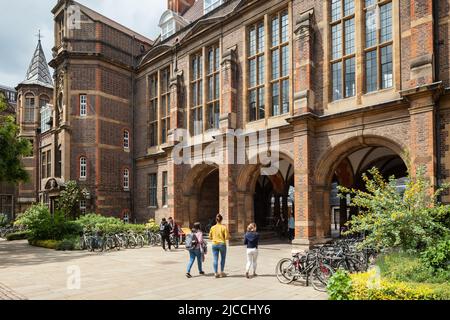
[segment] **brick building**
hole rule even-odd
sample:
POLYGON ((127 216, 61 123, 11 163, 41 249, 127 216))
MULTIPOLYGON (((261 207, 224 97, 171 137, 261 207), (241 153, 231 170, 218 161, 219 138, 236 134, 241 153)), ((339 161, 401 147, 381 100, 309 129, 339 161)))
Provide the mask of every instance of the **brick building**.
MULTIPOLYGON (((448 180, 450 167, 448 130, 450 126, 449 75, 449 1, 415 0, 334 0, 328 1, 304 0, 168 0, 168 8, 159 21, 161 36, 152 41, 73 1, 60 0, 53 10, 55 22, 55 45, 50 66, 54 67, 53 124, 45 140, 51 151, 50 176, 41 179, 40 193, 55 195, 66 180, 77 180, 90 194, 82 204, 83 210, 130 218, 135 221, 172 216, 186 227, 196 221, 206 223, 220 211, 234 236, 241 236, 249 222, 256 221, 264 229, 270 230, 274 219, 294 211, 296 220, 296 244, 308 245, 323 241, 332 235, 332 221, 345 221, 351 213, 345 200, 336 200, 336 185, 361 188, 361 174, 375 165, 387 176, 395 174, 401 187, 407 172, 406 163, 410 164, 413 171, 420 165, 425 166, 427 175, 434 184, 448 180), (245 164, 215 163, 198 157, 193 164, 178 164, 173 154, 179 144, 174 138, 182 127, 194 137, 183 141, 185 148, 204 150, 236 129, 248 131, 278 129, 280 160, 278 174, 262 175, 262 163, 245 164)), ((234 157, 235 146, 223 145, 225 157, 234 157)), ((450 202, 447 194, 442 200, 450 202)))

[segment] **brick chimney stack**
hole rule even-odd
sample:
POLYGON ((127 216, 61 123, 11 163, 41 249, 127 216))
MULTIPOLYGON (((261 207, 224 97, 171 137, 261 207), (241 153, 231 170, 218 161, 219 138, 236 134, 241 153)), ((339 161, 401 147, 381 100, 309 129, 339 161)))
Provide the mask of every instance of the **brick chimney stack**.
POLYGON ((196 0, 168 0, 168 9, 172 11, 178 13, 176 14, 182 15, 194 4, 196 0))

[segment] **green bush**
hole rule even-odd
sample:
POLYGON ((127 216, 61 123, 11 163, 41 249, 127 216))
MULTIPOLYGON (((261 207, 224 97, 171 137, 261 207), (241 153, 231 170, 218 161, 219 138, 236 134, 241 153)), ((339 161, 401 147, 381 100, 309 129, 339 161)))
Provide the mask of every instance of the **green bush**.
POLYGON ((56 249, 56 250, 61 251, 68 251, 81 250, 80 245, 80 238, 77 236, 72 236, 74 237, 69 237, 64 239, 60 242, 59 243, 56 249))
POLYGON ((42 204, 38 204, 31 207, 24 213, 21 215, 15 223, 15 225, 23 226, 27 228, 30 232, 30 239, 52 239, 55 227, 54 222, 50 214, 48 207, 42 204))
POLYGON ((436 245, 428 247, 421 255, 421 259, 424 264, 425 265, 434 270, 446 271, 450 271, 450 238, 446 238, 439 241, 436 245))
POLYGON ((30 232, 28 231, 21 231, 19 232, 11 233, 6 236, 6 240, 8 241, 25 240, 29 238, 30 232))
POLYGON ((327 290, 331 300, 348 300, 352 289, 351 283, 351 279, 349 273, 343 270, 338 270, 329 280, 327 287, 327 290))
POLYGON ((441 283, 450 282, 450 272, 437 272, 432 268, 427 266, 416 256, 402 252, 392 252, 392 253, 381 255, 377 260, 377 265, 380 269, 382 276, 397 281, 406 282, 429 283, 441 283))
POLYGON ((9 223, 9 219, 7 215, 3 213, 0 213, 0 227, 6 227, 9 223))
POLYGON ((400 282, 381 277, 377 278, 375 269, 366 273, 349 275, 344 272, 338 272, 331 277, 327 289, 331 300, 446 300, 450 299, 450 284, 447 283, 439 284, 400 282))
POLYGON ((29 244, 36 247, 41 247, 43 248, 56 250, 58 247, 61 241, 53 240, 29 240, 29 244))

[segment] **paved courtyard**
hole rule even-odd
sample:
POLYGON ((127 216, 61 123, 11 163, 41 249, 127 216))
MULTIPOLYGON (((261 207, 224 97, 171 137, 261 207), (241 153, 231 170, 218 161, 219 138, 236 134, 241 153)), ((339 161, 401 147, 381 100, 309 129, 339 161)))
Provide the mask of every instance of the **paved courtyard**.
POLYGON ((184 276, 188 253, 183 249, 166 253, 157 247, 106 253, 70 252, 61 252, 28 246, 27 241, 7 242, 0 239, 0 299, 61 300, 105 300, 116 299, 151 300, 155 299, 182 300, 260 300, 307 300, 327 299, 326 294, 315 291, 312 287, 305 288, 301 283, 289 285, 281 285, 274 275, 275 266, 279 259, 290 256, 292 247, 281 244, 269 244, 261 246, 260 251, 258 277, 249 281, 243 276, 245 265, 245 249, 241 246, 229 248, 227 263, 228 278, 214 279, 212 272, 212 254, 207 255, 205 269, 207 276, 198 276, 196 264, 192 273, 194 278, 188 279, 184 276), (78 284, 73 281, 78 269, 81 273, 80 289, 69 289, 68 285, 78 284))

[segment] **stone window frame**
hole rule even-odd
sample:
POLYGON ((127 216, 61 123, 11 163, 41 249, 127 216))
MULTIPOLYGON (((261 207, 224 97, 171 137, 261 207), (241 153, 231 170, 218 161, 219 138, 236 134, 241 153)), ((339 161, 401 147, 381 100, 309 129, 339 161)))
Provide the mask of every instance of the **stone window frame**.
POLYGON ((82 155, 80 155, 78 161, 78 177, 80 181, 86 181, 88 176, 88 161, 86 156, 82 155), (84 160, 84 165, 82 162, 83 158, 84 160), (84 170, 84 175, 82 175, 82 174, 84 170))
POLYGON ((123 131, 123 147, 126 152, 130 151, 131 147, 131 134, 129 129, 125 128, 123 131))
POLYGON ((165 208, 169 207, 168 206, 168 171, 163 171, 162 174, 162 185, 161 183, 162 189, 162 206, 165 208))
POLYGON ((204 64, 206 71, 206 79, 205 83, 207 95, 206 96, 206 116, 207 124, 206 122, 207 129, 219 129, 220 116, 221 112, 221 105, 220 101, 221 97, 221 51, 220 44, 216 43, 211 45, 206 48, 206 52, 205 59, 206 63, 204 64), (210 54, 212 51, 212 62, 211 59, 211 55, 210 54), (212 95, 209 93, 212 92, 212 95), (210 82, 212 79, 212 83, 210 82))
POLYGON ((26 123, 35 123, 36 117, 35 118, 36 100, 36 96, 32 93, 26 93, 24 97, 25 97, 24 102, 24 113, 23 122, 26 123))
POLYGON ((364 0, 355 1, 355 5, 356 19, 355 23, 356 27, 356 37, 355 41, 356 49, 356 96, 338 100, 332 100, 332 73, 330 61, 331 61, 331 30, 330 26, 331 20, 331 1, 328 0, 324 5, 326 24, 323 28, 324 40, 323 44, 325 54, 324 58, 323 71, 324 76, 323 95, 322 99, 326 114, 331 114, 337 112, 354 109, 355 105, 362 106, 377 104, 381 101, 388 101, 398 98, 398 93, 401 89, 401 79, 402 75, 401 66, 401 48, 400 50, 401 38, 400 5, 399 1, 385 0, 376 0, 382 3, 392 2, 392 42, 393 72, 392 87, 371 92, 366 92, 366 63, 364 54, 365 44, 365 27, 364 0))
POLYGON ((152 172, 148 174, 147 188, 147 192, 148 204, 149 208, 157 209, 158 207, 158 176, 157 172, 152 172), (154 180, 151 179, 154 177, 154 180), (151 183, 154 182, 154 184, 151 183))
POLYGON ((366 0, 363 4, 363 15, 364 29, 363 33, 364 39, 363 43, 364 53, 364 93, 370 93, 393 88, 395 85, 395 78, 394 71, 395 73, 394 62, 395 57, 394 48, 394 1, 390 0, 371 0, 374 2, 371 6, 366 6, 366 0), (391 8, 391 26, 390 24, 391 32, 390 39, 383 41, 381 39, 381 7, 385 6, 390 4, 391 8), (376 67, 377 76, 376 74, 377 81, 375 89, 369 91, 367 79, 367 55, 372 52, 376 52, 376 67), (382 62, 382 49, 390 47, 391 49, 391 85, 386 87, 383 85, 382 72, 383 65, 382 62), (367 46, 367 41, 366 37, 367 33, 366 29, 367 27, 367 12, 374 10, 375 11, 376 23, 378 26, 376 30, 375 43, 376 44, 367 46))
POLYGON ((83 118, 88 116, 88 98, 87 94, 81 94, 80 93, 78 103, 79 101, 79 116, 83 118), (84 97, 84 101, 83 103, 83 99, 84 97))
POLYGON ((40 174, 41 180, 49 178, 52 176, 51 170, 52 168, 52 154, 51 150, 42 150, 40 154, 40 174))
POLYGON ((149 106, 148 111, 149 109, 148 128, 148 136, 149 142, 148 140, 149 147, 155 147, 159 145, 159 87, 158 82, 159 76, 157 71, 148 77, 149 106))
POLYGON ((266 13, 261 17, 256 18, 246 26, 244 34, 244 50, 245 56, 243 84, 244 118, 244 122, 247 126, 252 127, 260 121, 265 121, 268 126, 281 124, 278 119, 283 119, 293 115, 294 107, 293 91, 294 83, 294 75, 293 68, 294 64, 293 57, 294 59, 293 48, 294 43, 293 32, 293 5, 291 1, 290 3, 281 5, 266 13), (287 29, 288 42, 281 44, 287 46, 289 55, 288 59, 289 63, 287 69, 289 70, 288 75, 289 91, 288 95, 289 111, 286 113, 278 115, 272 115, 272 83, 279 79, 272 80, 272 64, 271 49, 276 47, 271 45, 272 33, 271 18, 287 11, 288 23, 287 29), (249 75, 249 28, 262 21, 260 20, 264 20, 265 38, 265 66, 264 101, 265 118, 260 117, 258 120, 251 120, 250 113, 250 90, 249 86, 250 82, 249 75))
POLYGON ((124 167, 122 171, 122 186, 124 191, 130 191, 131 177, 130 170, 128 167, 124 167))
POLYGON ((190 100, 189 98, 190 105, 189 109, 190 117, 190 131, 193 136, 202 134, 204 131, 205 107, 204 109, 205 96, 204 91, 205 77, 204 79, 205 72, 204 49, 199 50, 191 55, 189 60, 190 70, 190 100), (197 113, 197 117, 194 116, 194 113, 197 113), (197 119, 200 115, 201 120, 197 119), (200 128, 196 127, 200 124, 200 128))
POLYGON ((160 126, 160 144, 162 145, 167 143, 170 129, 170 113, 171 95, 170 88, 171 68, 171 64, 159 70, 159 108, 160 112, 159 116, 160 126), (167 83, 162 83, 165 79, 167 83), (164 109, 164 113, 162 112, 164 109))
POLYGON ((330 44, 330 67, 331 79, 330 84, 331 90, 330 97, 331 101, 336 101, 356 96, 356 18, 356 7, 355 5, 357 0, 352 0, 353 5, 350 12, 346 12, 346 6, 347 0, 334 0, 329 2, 331 7, 333 3, 340 3, 340 10, 339 17, 333 21, 333 11, 330 9, 330 44), (333 29, 338 26, 340 26, 340 42, 339 55, 338 57, 334 57, 333 29), (348 44, 347 33, 348 28, 347 24, 349 21, 353 21, 353 50, 349 53, 347 45, 348 44), (340 77, 339 88, 340 96, 336 97, 334 94, 335 84, 334 66, 340 65, 340 77), (347 86, 348 71, 347 67, 353 65, 353 84, 354 88, 351 93, 348 93, 347 86))

